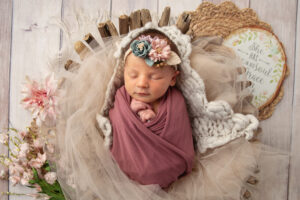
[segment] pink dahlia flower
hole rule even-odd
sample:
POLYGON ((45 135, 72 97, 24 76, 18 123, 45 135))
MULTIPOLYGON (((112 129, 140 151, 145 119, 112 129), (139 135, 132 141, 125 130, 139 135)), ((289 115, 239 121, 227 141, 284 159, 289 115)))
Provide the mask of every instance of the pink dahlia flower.
POLYGON ((53 75, 48 75, 50 76, 47 76, 44 83, 43 84, 39 84, 38 82, 31 80, 27 77, 27 82, 23 91, 25 95, 25 99, 22 99, 22 103, 26 109, 30 110, 32 113, 34 118, 36 118, 41 121, 45 121, 47 117, 52 120, 56 120, 56 111, 55 107, 56 103, 56 97, 57 83, 54 79, 53 75))
POLYGON ((170 45, 168 45, 167 41, 163 39, 156 38, 152 40, 151 44, 152 48, 149 54, 150 59, 154 61, 155 62, 160 61, 164 61, 168 59, 170 55, 171 50, 170 45))

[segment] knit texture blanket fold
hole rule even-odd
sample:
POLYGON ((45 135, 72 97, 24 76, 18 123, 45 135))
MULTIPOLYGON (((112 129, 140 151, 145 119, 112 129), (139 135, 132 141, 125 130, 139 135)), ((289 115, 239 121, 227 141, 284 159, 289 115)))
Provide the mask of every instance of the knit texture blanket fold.
POLYGON ((115 98, 114 106, 109 112, 109 116, 113 130, 113 144, 111 150, 113 157, 120 167, 130 178, 142 184, 158 184, 162 187, 166 187, 176 180, 181 174, 189 173, 192 169, 194 157, 194 151, 192 135, 192 131, 184 99, 181 93, 175 87, 170 87, 160 103, 157 115, 149 122, 143 123, 137 114, 130 108, 131 98, 123 85, 117 92, 115 98))

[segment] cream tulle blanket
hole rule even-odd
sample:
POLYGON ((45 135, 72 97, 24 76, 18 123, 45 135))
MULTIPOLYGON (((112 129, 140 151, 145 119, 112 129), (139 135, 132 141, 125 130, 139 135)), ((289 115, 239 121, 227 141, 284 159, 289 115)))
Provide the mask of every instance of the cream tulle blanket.
MULTIPOLYGON (((253 199, 271 199, 276 193, 276 188, 272 188, 272 182, 276 180, 276 174, 283 166, 281 165, 288 156, 278 152, 258 142, 250 142, 243 138, 237 139, 227 144, 209 151, 204 154, 197 153, 193 172, 173 183, 168 189, 162 190, 158 185, 141 185, 131 180, 121 171, 111 155, 108 149, 104 148, 104 136, 96 121, 96 116, 103 104, 108 83, 113 73, 117 61, 112 57, 116 49, 115 43, 119 42, 120 38, 114 38, 106 41, 106 47, 99 50, 91 55, 81 63, 78 72, 61 72, 57 76, 63 76, 65 81, 62 87, 59 103, 60 113, 57 126, 57 144, 58 148, 56 161, 58 177, 67 199, 78 200, 76 199, 88 200, 93 199, 110 200, 171 199, 190 199, 214 199, 240 199, 246 190, 250 191, 253 199), (250 176, 256 177, 259 181, 255 186, 245 182, 250 176)), ((236 112, 251 113, 256 113, 256 109, 249 103, 251 99, 250 93, 244 90, 243 82, 247 81, 244 74, 239 74, 240 62, 229 49, 221 45, 221 41, 217 38, 203 38, 192 43, 191 65, 200 75, 204 81, 208 100, 226 100, 236 112)))

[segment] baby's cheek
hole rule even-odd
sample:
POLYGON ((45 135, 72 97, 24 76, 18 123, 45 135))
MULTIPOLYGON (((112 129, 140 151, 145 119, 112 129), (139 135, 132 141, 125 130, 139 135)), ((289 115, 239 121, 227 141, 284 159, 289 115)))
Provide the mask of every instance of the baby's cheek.
POLYGON ((169 86, 170 85, 166 84, 166 82, 159 82, 154 85, 155 90, 158 95, 163 95, 167 90, 169 86))

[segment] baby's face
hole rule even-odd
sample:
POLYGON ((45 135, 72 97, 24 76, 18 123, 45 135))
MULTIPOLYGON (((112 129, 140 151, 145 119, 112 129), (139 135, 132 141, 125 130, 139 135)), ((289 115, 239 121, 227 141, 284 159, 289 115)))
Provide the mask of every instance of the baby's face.
POLYGON ((132 53, 127 56, 124 71, 124 76, 125 86, 126 90, 132 98, 147 103, 152 103, 154 102, 164 95, 167 90, 169 86, 174 86, 176 82, 176 77, 179 73, 179 71, 175 71, 171 66, 165 66, 157 68, 158 67, 150 67, 146 64, 144 59, 137 57, 132 53))

